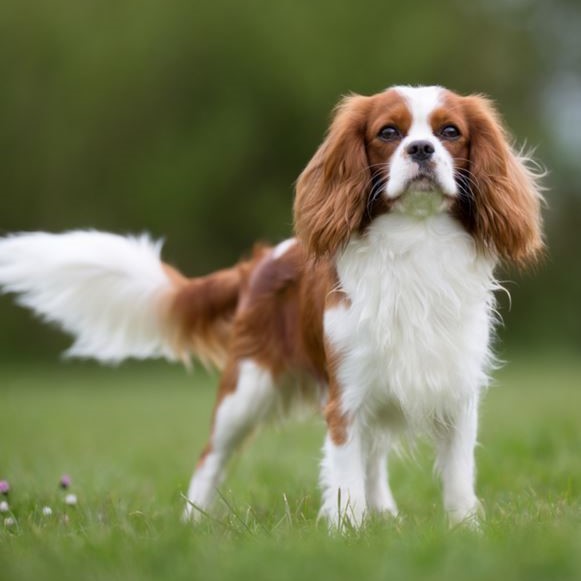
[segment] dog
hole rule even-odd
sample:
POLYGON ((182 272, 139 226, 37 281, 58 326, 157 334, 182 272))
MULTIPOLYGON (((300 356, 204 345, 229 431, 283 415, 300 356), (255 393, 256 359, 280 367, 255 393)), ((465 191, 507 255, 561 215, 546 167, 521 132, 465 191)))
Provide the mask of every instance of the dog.
POLYGON ((191 355, 222 370, 208 443, 202 452, 189 487, 185 516, 192 521, 210 509, 231 454, 259 424, 290 409, 295 401, 308 399, 323 412, 327 427, 321 466, 322 514, 334 528, 347 521, 358 528, 371 513, 397 514, 397 506, 388 483, 387 455, 400 440, 425 435, 435 443, 437 469, 443 483, 443 503, 451 523, 478 522, 474 454, 479 400, 495 361, 490 346, 495 324, 495 267, 501 262, 525 266, 536 262, 543 252, 540 177, 526 154, 515 150, 491 101, 479 95, 461 96, 439 86, 395 86, 372 96, 350 95, 339 101, 324 141, 299 177, 294 205, 295 237, 274 246, 257 246, 251 255, 230 268, 192 279, 160 260, 160 244, 147 236, 129 237, 94 231, 74 231, 62 234, 19 233, 0 240, 0 283, 4 291, 17 293, 19 302, 76 337, 67 354, 115 364, 126 358, 159 357, 187 361, 191 355))

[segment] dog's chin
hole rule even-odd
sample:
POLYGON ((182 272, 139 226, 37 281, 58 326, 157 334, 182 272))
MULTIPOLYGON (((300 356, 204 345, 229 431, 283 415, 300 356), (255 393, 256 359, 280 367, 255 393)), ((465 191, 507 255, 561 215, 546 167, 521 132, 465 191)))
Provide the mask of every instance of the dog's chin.
POLYGON ((398 196, 393 206, 393 210, 419 219, 423 219, 438 214, 448 211, 451 205, 451 197, 443 192, 443 188, 435 179, 430 176, 423 175, 412 179, 408 182, 402 194, 398 196))
POLYGON ((430 176, 426 175, 421 175, 408 181, 403 196, 410 192, 432 192, 437 193, 441 191, 441 188, 436 180, 430 176))

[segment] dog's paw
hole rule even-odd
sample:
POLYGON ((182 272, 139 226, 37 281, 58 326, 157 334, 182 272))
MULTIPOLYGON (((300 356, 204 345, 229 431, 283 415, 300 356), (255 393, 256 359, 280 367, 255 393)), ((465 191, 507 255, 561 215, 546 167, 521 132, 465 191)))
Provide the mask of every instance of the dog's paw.
POLYGON ((482 524, 485 519, 485 511, 481 502, 477 498, 472 505, 447 511, 448 521, 451 528, 464 528, 471 531, 480 532, 482 528, 482 524))
POLYGON ((185 499, 186 504, 181 517, 182 522, 189 524, 194 524, 200 522, 208 516, 207 512, 203 509, 191 501, 187 499, 185 499))

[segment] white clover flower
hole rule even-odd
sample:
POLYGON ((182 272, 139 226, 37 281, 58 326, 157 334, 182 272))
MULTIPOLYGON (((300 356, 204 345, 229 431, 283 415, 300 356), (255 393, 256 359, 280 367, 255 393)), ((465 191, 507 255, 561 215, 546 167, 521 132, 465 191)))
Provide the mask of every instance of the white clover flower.
POLYGON ((9 512, 10 509, 7 501, 0 501, 0 513, 4 513, 9 512))
POLYGON ((50 516, 54 513, 53 512, 50 506, 44 506, 42 509, 42 514, 45 516, 50 516))
POLYGON ((66 495, 64 501, 67 505, 72 506, 73 506, 77 504, 77 496, 71 493, 66 495))
POLYGON ((15 525, 16 524, 16 520, 12 517, 6 517, 4 520, 4 526, 7 527, 11 527, 15 525))

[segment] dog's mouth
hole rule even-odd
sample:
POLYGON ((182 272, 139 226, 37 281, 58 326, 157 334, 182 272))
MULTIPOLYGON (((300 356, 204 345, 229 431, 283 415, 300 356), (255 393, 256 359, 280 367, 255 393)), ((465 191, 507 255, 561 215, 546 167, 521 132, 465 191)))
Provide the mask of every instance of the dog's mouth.
POLYGON ((432 172, 424 171, 419 173, 408 181, 402 194, 398 197, 394 206, 395 211, 421 219, 447 211, 450 207, 451 197, 445 194, 442 187, 432 172))
POLYGON ((405 191, 424 191, 424 192, 437 190, 437 182, 433 178, 425 176, 421 176, 410 181, 405 191))
POLYGON ((420 171, 417 175, 410 179, 407 182, 402 195, 412 192, 427 192, 442 193, 442 189, 436 177, 432 171, 426 169, 420 171))

